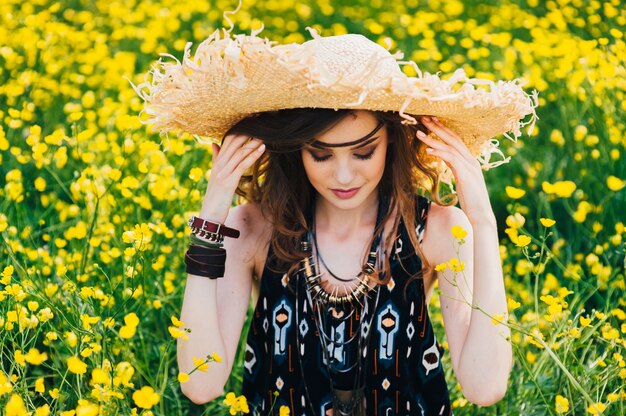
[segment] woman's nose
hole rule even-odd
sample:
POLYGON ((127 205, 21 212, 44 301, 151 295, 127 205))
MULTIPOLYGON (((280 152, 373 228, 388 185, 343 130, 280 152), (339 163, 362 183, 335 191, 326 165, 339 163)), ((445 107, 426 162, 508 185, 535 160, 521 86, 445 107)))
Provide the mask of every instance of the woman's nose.
POLYGON ((335 180, 340 184, 347 185, 351 184, 354 178, 354 171, 353 167, 349 161, 338 161, 334 171, 335 180))

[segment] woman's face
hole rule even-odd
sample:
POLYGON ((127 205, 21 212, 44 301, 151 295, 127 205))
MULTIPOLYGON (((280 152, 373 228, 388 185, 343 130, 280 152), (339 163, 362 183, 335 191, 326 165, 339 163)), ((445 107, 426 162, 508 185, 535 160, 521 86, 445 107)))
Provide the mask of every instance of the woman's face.
POLYGON ((367 111, 355 111, 344 118, 335 126, 319 136, 313 146, 307 146, 302 151, 302 158, 306 174, 311 184, 322 197, 335 207, 347 210, 357 208, 367 201, 376 197, 375 191, 383 175, 385 164, 388 141, 385 126, 380 124, 373 114, 367 111))

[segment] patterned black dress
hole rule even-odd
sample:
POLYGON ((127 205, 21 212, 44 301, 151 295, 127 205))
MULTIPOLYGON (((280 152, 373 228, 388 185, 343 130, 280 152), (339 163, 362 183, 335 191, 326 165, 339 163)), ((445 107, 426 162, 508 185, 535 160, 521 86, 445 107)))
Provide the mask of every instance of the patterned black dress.
MULTIPOLYGON (((392 276, 387 285, 379 286, 375 295, 369 297, 362 312, 333 329, 333 336, 348 338, 358 329, 369 335, 364 361, 365 375, 365 406, 367 415, 452 415, 449 394, 440 359, 443 351, 436 339, 429 318, 422 279, 414 279, 405 290, 405 282, 422 268, 422 263, 411 244, 403 222, 399 226, 399 235, 390 258, 392 276)), ((281 406, 288 406, 292 415, 323 416, 332 415, 332 398, 325 358, 311 307, 305 294, 304 280, 300 279, 296 284, 298 288, 294 290, 287 278, 271 271, 266 264, 260 284, 259 296, 249 330, 246 347, 242 393, 246 396, 255 415, 277 415, 281 406)), ((430 200, 418 196, 416 216, 418 240, 422 242, 430 200)), ((343 351, 339 348, 331 348, 328 353, 335 359, 349 361, 354 351, 343 351)))

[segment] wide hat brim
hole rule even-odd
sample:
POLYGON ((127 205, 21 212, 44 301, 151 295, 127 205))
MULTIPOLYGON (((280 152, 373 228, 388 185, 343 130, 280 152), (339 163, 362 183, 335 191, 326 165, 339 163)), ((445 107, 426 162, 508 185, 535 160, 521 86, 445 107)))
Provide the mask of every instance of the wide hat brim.
POLYGON ((467 77, 462 69, 449 76, 421 73, 414 62, 401 62, 401 53, 392 54, 381 46, 360 35, 351 34, 321 38, 313 31, 313 39, 301 44, 278 45, 253 33, 248 35, 216 31, 200 45, 191 59, 190 44, 186 46, 183 60, 159 61, 146 76, 145 82, 134 87, 145 102, 142 121, 162 133, 173 131, 185 132, 202 137, 219 139, 236 123, 253 113, 292 108, 362 109, 399 112, 409 123, 416 122, 412 115, 434 115, 459 135, 485 168, 496 166, 507 160, 498 148, 498 140, 489 140, 502 134, 515 141, 520 135, 522 127, 535 121, 536 95, 524 93, 519 81, 492 81, 467 77), (418 73, 417 77, 406 76, 400 68, 399 63, 414 65, 418 73), (494 154, 501 156, 499 161, 490 160, 494 154))

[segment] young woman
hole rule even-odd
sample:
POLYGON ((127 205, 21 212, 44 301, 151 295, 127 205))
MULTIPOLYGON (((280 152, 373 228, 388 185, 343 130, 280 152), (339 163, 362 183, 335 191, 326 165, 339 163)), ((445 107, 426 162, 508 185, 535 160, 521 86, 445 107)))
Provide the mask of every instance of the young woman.
POLYGON ((187 340, 178 339, 179 370, 189 373, 194 367, 194 358, 217 352, 223 361, 212 364, 207 372, 194 372, 181 389, 194 403, 205 403, 221 395, 233 365, 252 293, 256 303, 246 343, 243 392, 256 413, 266 415, 286 405, 293 415, 451 415, 449 396, 440 361, 443 350, 435 338, 426 307, 438 279, 441 307, 452 366, 466 398, 479 405, 493 404, 505 394, 512 356, 507 326, 492 323, 492 315, 506 316, 507 306, 499 253, 497 227, 477 155, 478 146, 494 134, 519 129, 519 119, 532 112, 532 106, 517 85, 503 83, 487 100, 483 90, 453 87, 454 82, 426 78, 421 88, 414 87, 419 79, 404 77, 390 53, 364 38, 351 35, 315 39, 304 44, 274 47, 254 36, 221 37, 217 34, 199 47, 195 58, 153 74, 162 85, 145 96, 154 121, 163 131, 177 126, 193 133, 224 136, 221 146, 213 144, 213 167, 199 215, 191 218, 192 243, 186 254, 187 276, 181 319, 191 331, 187 340), (431 161, 440 160, 454 176, 460 209, 438 199, 441 172, 431 161), (434 266, 456 259, 464 264, 463 272, 435 272, 434 266), (468 232, 461 246, 450 230, 456 225, 468 232), (248 202, 230 208, 236 192, 248 202), (446 114, 446 124, 433 115, 446 114))

